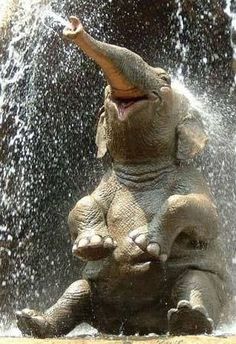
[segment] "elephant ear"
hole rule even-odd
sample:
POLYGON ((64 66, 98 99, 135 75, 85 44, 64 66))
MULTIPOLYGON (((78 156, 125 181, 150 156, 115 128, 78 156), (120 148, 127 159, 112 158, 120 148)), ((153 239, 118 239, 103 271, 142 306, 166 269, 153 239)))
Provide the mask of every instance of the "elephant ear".
POLYGON ((96 139, 96 144, 98 149, 97 153, 97 157, 100 158, 101 158, 105 155, 107 151, 106 134, 106 121, 105 112, 103 112, 100 117, 99 120, 97 128, 96 139))
POLYGON ((197 155, 202 152, 208 140, 208 138, 204 130, 203 124, 199 112, 195 109, 191 108, 183 118, 177 127, 177 160, 186 160, 194 158, 197 155))

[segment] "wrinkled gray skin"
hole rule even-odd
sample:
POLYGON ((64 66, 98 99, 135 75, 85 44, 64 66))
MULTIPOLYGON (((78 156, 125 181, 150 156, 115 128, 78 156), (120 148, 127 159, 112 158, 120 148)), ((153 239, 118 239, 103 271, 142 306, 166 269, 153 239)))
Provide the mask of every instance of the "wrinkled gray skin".
POLYGON ((170 78, 164 70, 148 66, 139 56, 125 49, 96 41, 85 32, 79 20, 72 16, 70 26, 64 31, 64 35, 82 48, 86 54, 95 60, 101 67, 110 85, 106 88, 104 107, 99 120, 96 139, 99 158, 109 151, 113 161, 113 168, 103 179, 95 191, 79 201, 69 215, 69 224, 73 245, 73 254, 87 262, 82 279, 74 282, 51 308, 42 313, 27 309, 17 313, 18 325, 23 333, 39 337, 61 336, 67 333, 80 323, 88 322, 102 332, 114 334, 141 334, 156 333, 187 334, 210 333, 217 324, 223 312, 227 297, 226 269, 220 248, 221 244, 218 239, 218 222, 217 211, 207 186, 200 173, 185 162, 201 152, 207 141, 199 115, 184 96, 171 87, 170 78))

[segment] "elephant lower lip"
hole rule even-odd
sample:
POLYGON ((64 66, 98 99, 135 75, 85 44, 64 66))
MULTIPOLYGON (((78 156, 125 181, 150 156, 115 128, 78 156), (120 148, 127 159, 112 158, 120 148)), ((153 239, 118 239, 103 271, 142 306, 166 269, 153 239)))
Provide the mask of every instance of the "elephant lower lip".
POLYGON ((134 103, 135 102, 130 102, 126 104, 124 103, 122 103, 117 105, 118 111, 118 117, 121 121, 125 120, 128 116, 129 111, 127 111, 134 103))
POLYGON ((118 112, 118 116, 119 120, 123 121, 126 120, 126 119, 131 111, 131 108, 135 105, 139 103, 141 104, 142 103, 148 101, 148 97, 144 96, 145 97, 141 97, 132 99, 113 99, 113 102, 116 104, 118 112))

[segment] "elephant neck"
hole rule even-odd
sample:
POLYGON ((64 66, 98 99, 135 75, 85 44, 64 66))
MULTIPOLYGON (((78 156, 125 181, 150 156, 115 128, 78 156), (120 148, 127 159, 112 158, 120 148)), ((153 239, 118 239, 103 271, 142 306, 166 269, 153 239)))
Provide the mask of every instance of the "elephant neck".
POLYGON ((127 163, 113 162, 113 169, 116 176, 120 183, 128 186, 139 187, 141 186, 139 185, 148 186, 148 185, 152 186, 162 181, 176 170, 177 166, 173 160, 167 158, 166 160, 158 160, 149 162, 135 163, 127 163))

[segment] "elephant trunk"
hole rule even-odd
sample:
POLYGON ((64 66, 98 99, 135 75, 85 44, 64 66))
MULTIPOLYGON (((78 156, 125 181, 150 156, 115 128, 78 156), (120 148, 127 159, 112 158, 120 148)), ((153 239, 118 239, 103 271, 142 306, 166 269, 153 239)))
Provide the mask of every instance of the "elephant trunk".
POLYGON ((73 40, 73 42, 77 45, 91 58, 100 66, 111 88, 113 98, 120 98, 125 99, 143 97, 148 95, 150 91, 154 90, 157 91, 160 87, 154 68, 150 66, 138 55, 125 48, 120 47, 102 42, 97 40, 92 37, 82 28, 77 33, 73 40))

